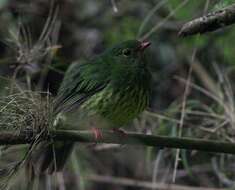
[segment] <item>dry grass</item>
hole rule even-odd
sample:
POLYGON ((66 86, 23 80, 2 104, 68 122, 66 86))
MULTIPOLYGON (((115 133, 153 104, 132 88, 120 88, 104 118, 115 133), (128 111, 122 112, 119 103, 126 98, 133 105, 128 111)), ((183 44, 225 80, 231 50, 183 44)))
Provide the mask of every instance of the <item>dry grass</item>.
POLYGON ((0 130, 9 130, 17 132, 24 130, 29 130, 37 132, 51 127, 51 118, 50 118, 52 110, 51 101, 48 93, 44 93, 28 91, 23 91, 11 95, 0 97, 0 130), (42 95, 46 97, 44 99, 42 95))

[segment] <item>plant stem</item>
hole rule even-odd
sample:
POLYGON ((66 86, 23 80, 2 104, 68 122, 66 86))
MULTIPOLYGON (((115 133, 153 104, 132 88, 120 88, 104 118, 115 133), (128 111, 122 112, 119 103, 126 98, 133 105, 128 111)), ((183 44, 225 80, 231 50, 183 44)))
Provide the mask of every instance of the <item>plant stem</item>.
MULTIPOLYGON (((224 153, 235 154, 235 143, 221 142, 209 140, 205 140, 193 138, 160 136, 150 135, 131 133, 126 133, 125 135, 107 131, 102 131, 102 138, 95 140, 94 135, 91 131, 59 130, 50 130, 50 137, 55 141, 70 141, 88 143, 94 142, 99 143, 106 143, 128 145, 134 145, 151 146, 163 148, 176 148, 192 150, 198 150, 202 151, 211 152, 224 153)), ((0 137, 0 145, 11 145, 32 143, 34 139, 33 138, 29 139, 28 137, 29 135, 25 133, 16 134, 15 132, 1 132, 0 137)), ((48 139, 48 135, 47 137, 42 137, 42 141, 48 139)))

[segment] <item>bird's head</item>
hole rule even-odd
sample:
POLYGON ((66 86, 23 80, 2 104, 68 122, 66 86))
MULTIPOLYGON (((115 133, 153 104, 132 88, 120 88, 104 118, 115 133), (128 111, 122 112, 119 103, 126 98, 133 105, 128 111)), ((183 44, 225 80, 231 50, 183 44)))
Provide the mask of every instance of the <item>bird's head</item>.
POLYGON ((145 58, 144 57, 144 53, 149 46, 151 42, 143 42, 136 40, 129 40, 120 43, 107 50, 104 54, 106 58, 107 68, 109 68, 110 76, 111 76, 111 80, 113 80, 121 82, 126 82, 129 80, 136 78, 136 77, 141 78, 141 75, 145 75, 147 71, 145 58))
POLYGON ((100 83, 104 83, 108 81, 113 84, 119 86, 125 84, 129 86, 135 83, 143 82, 144 81, 148 82, 150 74, 146 66, 147 65, 144 57, 144 53, 146 49, 150 44, 150 42, 141 42, 137 40, 129 40, 120 43, 108 49, 103 53, 95 58, 90 63, 92 64, 83 64, 79 67, 82 71, 81 74, 83 78, 86 78, 86 80, 99 82, 100 83))
POLYGON ((108 52, 110 53, 117 63, 122 64, 142 64, 139 62, 143 61, 143 53, 144 53, 146 48, 149 47, 150 43, 151 42, 144 41, 146 42, 142 42, 137 40, 129 40, 120 43, 111 48, 108 52))

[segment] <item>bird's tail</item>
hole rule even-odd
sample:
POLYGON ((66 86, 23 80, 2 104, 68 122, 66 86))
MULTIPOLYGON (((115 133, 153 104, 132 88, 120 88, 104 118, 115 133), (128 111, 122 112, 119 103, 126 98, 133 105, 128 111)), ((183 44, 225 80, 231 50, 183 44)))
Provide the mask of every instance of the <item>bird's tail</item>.
POLYGON ((69 156, 72 151, 74 144, 73 142, 67 142, 69 141, 63 142, 64 141, 51 143, 44 141, 40 142, 32 152, 27 161, 26 168, 26 172, 29 178, 29 179, 33 179, 37 176, 43 175, 46 174, 51 174, 62 170, 69 156))

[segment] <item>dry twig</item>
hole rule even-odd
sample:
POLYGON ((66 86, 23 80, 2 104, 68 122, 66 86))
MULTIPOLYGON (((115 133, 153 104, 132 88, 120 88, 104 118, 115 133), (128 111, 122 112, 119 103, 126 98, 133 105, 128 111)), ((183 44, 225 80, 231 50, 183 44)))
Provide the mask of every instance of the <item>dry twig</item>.
POLYGON ((235 20, 235 4, 232 4, 232 5, 220 10, 215 11, 210 13, 206 15, 195 19, 183 25, 179 33, 179 36, 184 37, 197 34, 202 34, 207 32, 211 32, 229 25, 234 24, 235 20))

